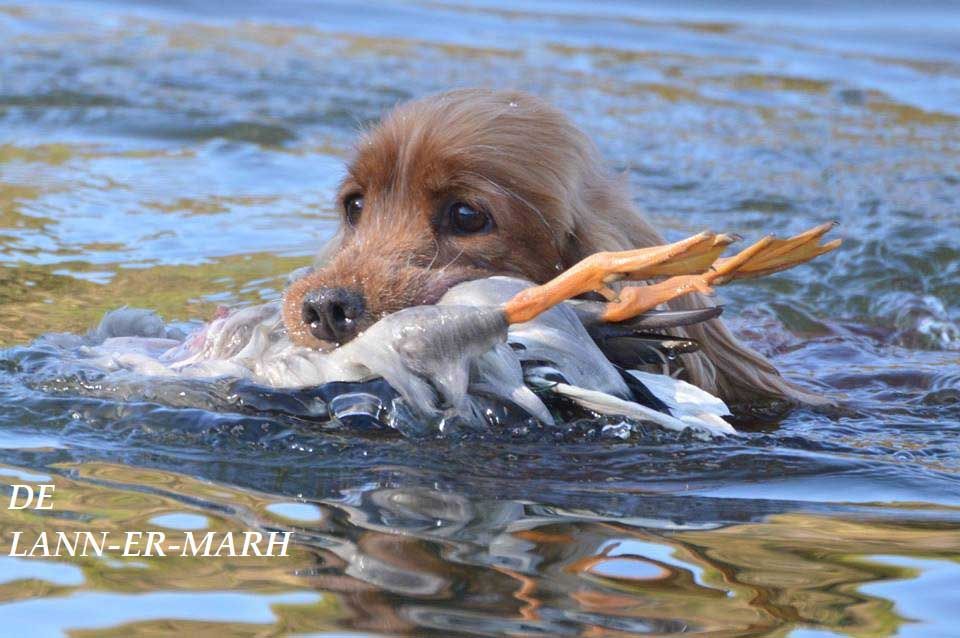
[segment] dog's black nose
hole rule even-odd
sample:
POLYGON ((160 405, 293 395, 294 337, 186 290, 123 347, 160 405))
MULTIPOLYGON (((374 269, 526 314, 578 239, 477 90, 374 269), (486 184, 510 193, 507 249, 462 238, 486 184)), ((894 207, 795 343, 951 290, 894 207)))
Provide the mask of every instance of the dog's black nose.
POLYGON ((359 332, 359 321, 365 311, 364 297, 355 290, 344 288, 322 288, 310 292, 305 296, 302 307, 302 318, 313 336, 322 341, 339 343, 343 343, 353 338, 359 332))

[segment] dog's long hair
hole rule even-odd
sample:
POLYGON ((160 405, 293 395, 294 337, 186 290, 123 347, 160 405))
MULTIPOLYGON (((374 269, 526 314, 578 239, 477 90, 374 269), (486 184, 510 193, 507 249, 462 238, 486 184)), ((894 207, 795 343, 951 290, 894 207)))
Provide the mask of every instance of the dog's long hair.
MULTIPOLYGON (((304 300, 316 289, 346 288, 363 300, 355 322, 360 329, 386 314, 410 305, 434 302, 450 286, 466 279, 501 274, 519 276, 541 284, 592 253, 658 245, 665 241, 633 205, 625 180, 606 169, 593 143, 564 114, 538 98, 522 92, 469 89, 454 91, 402 104, 362 136, 339 195, 348 208, 352 197, 363 195, 362 216, 348 219, 323 251, 316 271, 290 285, 284 300, 285 322, 293 340, 321 348, 322 344, 310 331, 302 311, 304 300), (450 233, 444 216, 452 202, 464 202, 490 216, 489 229, 473 235, 450 233)), ((740 343, 719 319, 675 331, 701 342, 702 352, 684 357, 685 376, 693 383, 735 404, 762 399, 786 399, 818 404, 824 401, 789 384, 766 358, 740 343)), ((702 295, 691 295, 669 303, 675 309, 699 308, 712 303, 702 295)))

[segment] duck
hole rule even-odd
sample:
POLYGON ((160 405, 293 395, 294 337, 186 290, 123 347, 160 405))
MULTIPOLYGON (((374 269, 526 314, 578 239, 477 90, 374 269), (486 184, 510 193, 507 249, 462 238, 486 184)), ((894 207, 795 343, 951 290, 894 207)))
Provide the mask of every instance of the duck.
POLYGON ((312 389, 320 407, 313 414, 318 418, 409 431, 441 433, 502 425, 507 420, 531 420, 544 428, 556 427, 560 419, 571 415, 608 417, 707 438, 736 435, 729 408, 721 399, 677 377, 675 363, 701 346, 694 340, 667 335, 664 331, 713 319, 724 311, 722 306, 683 311, 661 310, 662 303, 691 292, 712 293, 714 286, 788 269, 836 248, 840 241, 819 242, 831 226, 823 225, 785 240, 766 236, 731 258, 720 256, 739 237, 705 231, 670 245, 594 255, 541 286, 515 277, 495 276, 462 282, 450 288, 435 304, 407 308, 381 318, 360 336, 326 353, 297 345, 286 335, 279 301, 225 311, 189 333, 167 325, 151 310, 124 307, 106 314, 98 326, 80 341, 58 340, 62 361, 117 379, 149 379, 156 383, 234 378, 274 392, 312 389), (645 285, 613 286, 633 280, 656 281, 645 285))

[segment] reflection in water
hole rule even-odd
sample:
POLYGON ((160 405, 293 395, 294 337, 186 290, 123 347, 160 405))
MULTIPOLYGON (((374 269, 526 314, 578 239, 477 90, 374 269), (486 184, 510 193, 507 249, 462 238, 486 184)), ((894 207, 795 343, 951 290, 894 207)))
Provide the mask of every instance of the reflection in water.
POLYGON ((737 524, 684 523, 676 513, 699 509, 698 497, 688 497, 668 516, 653 518, 548 507, 529 502, 475 498, 429 487, 366 487, 310 502, 278 505, 274 496, 161 471, 92 462, 58 464, 54 480, 59 501, 54 519, 31 511, 8 513, 1 524, 4 539, 15 529, 30 537, 42 530, 151 530, 165 519, 204 520, 211 531, 290 529, 297 534, 288 558, 166 557, 47 559, 3 558, 0 603, 5 618, 21 619, 41 613, 46 632, 125 625, 125 635, 146 634, 160 626, 188 632, 194 622, 225 623, 244 636, 258 625, 275 624, 293 632, 317 632, 335 626, 389 634, 433 630, 439 635, 606 635, 608 631, 646 634, 682 632, 698 635, 768 635, 791 626, 826 627, 853 635, 889 635, 911 620, 882 595, 918 578, 947 585, 956 575, 955 557, 960 549, 957 512, 941 509, 876 507, 823 514, 803 513, 785 502, 784 513, 737 524), (109 610, 91 615, 89 605, 109 610), (307 516, 291 517, 290 506, 307 516))
POLYGON ((363 635, 614 636, 683 633, 718 636, 948 636, 957 574, 960 448, 960 237, 953 232, 960 203, 960 58, 957 11, 949 2, 869 9, 856 2, 715 4, 470 2, 388 3, 125 2, 0 4, 0 344, 0 478, 4 483, 53 480, 57 486, 54 512, 0 510, 0 550, 8 550, 12 530, 34 536, 42 530, 296 531, 289 557, 256 558, 122 557, 59 559, 0 557, 0 612, 10 633, 78 636, 319 634, 348 631, 363 635), (528 88, 566 109, 629 180, 640 203, 672 240, 707 227, 747 232, 760 227, 786 235, 826 219, 839 218, 846 242, 835 258, 722 293, 740 333, 792 375, 844 400, 839 410, 744 418, 740 438, 706 443, 653 433, 624 443, 513 432, 484 439, 411 441, 377 432, 358 432, 283 412, 280 396, 247 397, 224 381, 180 402, 169 394, 135 402, 64 395, 64 379, 33 387, 26 372, 50 354, 32 338, 54 331, 83 332, 120 303, 157 309, 169 322, 209 318, 217 307, 276 299, 288 273, 304 264, 335 225, 333 192, 356 129, 402 99, 463 85, 528 88))

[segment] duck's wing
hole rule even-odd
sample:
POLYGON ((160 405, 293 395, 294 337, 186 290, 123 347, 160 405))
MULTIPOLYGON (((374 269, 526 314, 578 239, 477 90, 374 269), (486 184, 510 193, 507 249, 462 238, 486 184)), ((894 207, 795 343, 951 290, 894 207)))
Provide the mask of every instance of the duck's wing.
POLYGON ((626 368, 632 368, 649 364, 666 364, 676 360, 679 355, 695 352, 700 349, 700 345, 696 340, 668 335, 620 329, 616 326, 599 326, 589 331, 595 342, 606 357, 614 364, 626 368))
POLYGON ((698 389, 703 396, 687 397, 689 384, 663 375, 651 375, 656 378, 652 383, 633 375, 634 370, 622 372, 629 386, 631 396, 623 397, 585 388, 567 383, 562 373, 549 367, 533 366, 525 370, 525 381, 537 391, 566 399, 591 412, 603 415, 616 416, 654 424, 668 430, 683 431, 690 428, 698 438, 708 439, 712 437, 729 435, 737 432, 718 413, 726 414, 725 407, 720 400, 698 389), (713 402, 718 402, 723 409, 717 409, 713 402))
POLYGON ((576 312, 592 338, 603 353, 614 364, 627 368, 648 364, 668 363, 680 355, 697 351, 700 345, 695 340, 657 333, 656 331, 699 323, 719 316, 724 309, 720 306, 700 309, 680 311, 650 311, 624 322, 616 323, 604 323, 601 318, 604 306, 601 302, 585 301, 575 303, 576 312))

